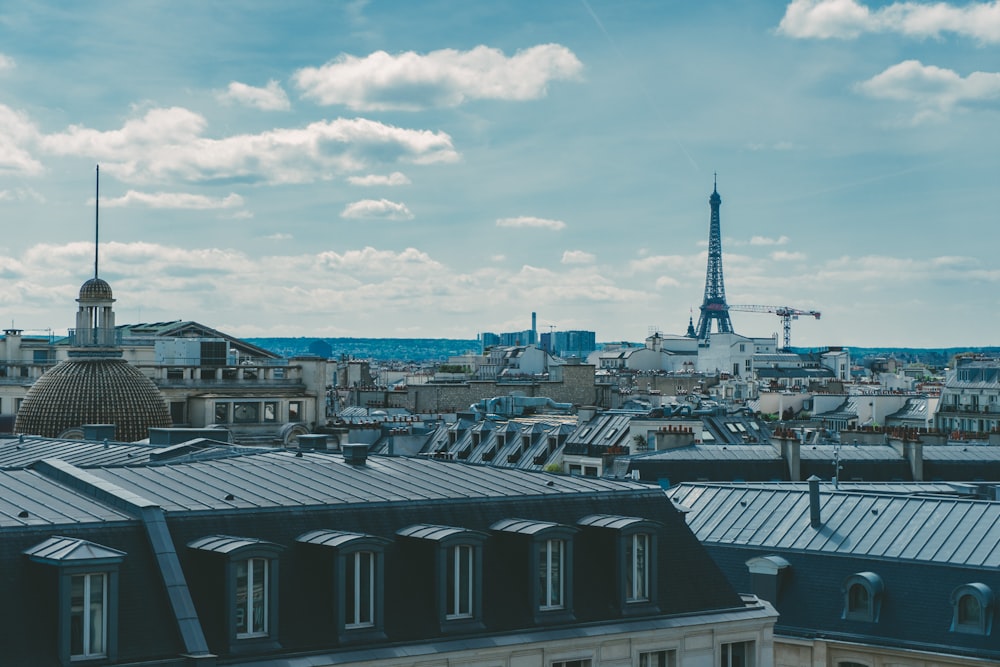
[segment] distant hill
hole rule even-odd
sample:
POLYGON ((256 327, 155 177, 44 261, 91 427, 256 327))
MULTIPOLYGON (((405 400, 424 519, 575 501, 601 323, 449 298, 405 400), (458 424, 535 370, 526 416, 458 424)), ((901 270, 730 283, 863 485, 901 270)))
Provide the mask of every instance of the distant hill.
MULTIPOLYGON (((444 361, 450 356, 481 352, 481 344, 475 339, 413 338, 362 338, 348 337, 332 338, 310 337, 274 337, 270 338, 247 338, 248 342, 286 357, 315 354, 337 359, 343 355, 364 359, 414 361, 444 361)), ((1000 347, 905 348, 901 347, 848 347, 853 361, 860 362, 867 357, 892 357, 905 363, 918 362, 941 368, 946 366, 956 354, 970 352, 1000 357, 1000 347)), ((800 353, 826 348, 793 348, 800 353)), ((638 347, 642 343, 632 343, 638 347)))
POLYGON ((300 337, 298 338, 246 338, 248 342, 283 356, 288 357, 316 354, 321 350, 330 358, 338 358, 344 355, 365 359, 416 361, 414 362, 444 360, 449 357, 470 352, 478 353, 482 349, 478 340, 423 338, 334 338, 300 337), (327 349, 317 342, 329 344, 327 349))

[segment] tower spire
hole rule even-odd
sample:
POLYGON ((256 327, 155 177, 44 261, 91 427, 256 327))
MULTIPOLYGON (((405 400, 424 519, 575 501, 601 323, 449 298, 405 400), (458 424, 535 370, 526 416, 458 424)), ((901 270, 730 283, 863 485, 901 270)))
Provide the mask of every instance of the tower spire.
POLYGON ((722 262, 720 214, 721 198, 717 191, 717 174, 714 174, 713 192, 709 200, 711 211, 708 258, 704 299, 700 312, 696 333, 699 340, 707 341, 711 332, 712 322, 716 321, 718 333, 732 333, 733 329, 729 316, 725 295, 722 262))
POLYGON ((98 279, 99 239, 99 163, 95 170, 95 244, 94 267, 94 278, 98 279))

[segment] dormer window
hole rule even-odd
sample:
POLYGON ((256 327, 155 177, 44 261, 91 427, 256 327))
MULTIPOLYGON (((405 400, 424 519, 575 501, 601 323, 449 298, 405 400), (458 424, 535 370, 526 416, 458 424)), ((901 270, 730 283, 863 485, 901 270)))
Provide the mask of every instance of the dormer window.
POLYGON ((400 537, 413 539, 420 549, 433 552, 434 572, 425 573, 433 578, 433 587, 438 620, 442 632, 454 632, 482 629, 483 547, 486 538, 486 534, 457 527, 428 524, 416 524, 396 531, 400 537))
POLYGON ((23 553, 33 562, 56 568, 58 580, 58 617, 57 652, 61 665, 91 660, 113 660, 117 658, 118 577, 119 567, 127 554, 82 539, 54 536, 23 553))
POLYGON ((987 585, 980 583, 971 583, 959 587, 951 594, 951 601, 953 608, 953 618, 950 630, 954 632, 981 635, 989 635, 991 631, 994 603, 994 596, 992 591, 987 585))
POLYGON ((611 515, 589 515, 579 520, 578 525, 587 529, 598 529, 607 536, 600 541, 612 540, 615 557, 617 578, 617 589, 613 603, 624 615, 637 615, 657 612, 657 543, 656 538, 659 524, 642 518, 611 515))
POLYGON ((884 585, 880 576, 872 572, 861 572, 849 576, 845 581, 843 590, 844 594, 844 611, 842 617, 849 620, 872 622, 878 622, 884 585))
POLYGON ((341 641, 358 641, 384 638, 384 568, 385 550, 390 541, 380 537, 359 533, 321 529, 304 533, 297 538, 297 542, 324 548, 329 554, 332 567, 333 590, 331 607, 334 614, 334 623, 341 641))
POLYGON ((509 563, 513 579, 523 581, 523 586, 513 586, 508 590, 513 595, 516 590, 515 603, 526 616, 529 612, 536 624, 557 623, 573 620, 573 537, 579 531, 574 527, 551 522, 512 518, 496 522, 490 527, 496 534, 496 548, 509 563))
POLYGON ((253 538, 221 535, 212 535, 192 541, 187 546, 194 551, 204 555, 209 570, 216 569, 213 579, 220 580, 226 611, 222 619, 230 651, 241 651, 246 647, 271 648, 278 646, 278 556, 283 549, 280 545, 253 538))

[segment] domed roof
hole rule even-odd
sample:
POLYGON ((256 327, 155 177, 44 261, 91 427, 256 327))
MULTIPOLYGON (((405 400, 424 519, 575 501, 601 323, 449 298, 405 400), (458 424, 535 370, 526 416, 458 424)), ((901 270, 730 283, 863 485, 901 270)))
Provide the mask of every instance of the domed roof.
POLYGON ((113 300, 112 289, 108 282, 100 278, 96 277, 88 280, 82 285, 80 289, 79 300, 100 300, 104 301, 109 300, 113 300))
POLYGON ((171 423, 168 407, 162 395, 153 382, 128 362, 120 358, 84 357, 64 360, 43 374, 30 388, 17 413, 14 432, 48 437, 58 437, 66 431, 87 424, 115 424, 117 428, 115 440, 130 442, 147 438, 149 427, 169 427, 171 423))

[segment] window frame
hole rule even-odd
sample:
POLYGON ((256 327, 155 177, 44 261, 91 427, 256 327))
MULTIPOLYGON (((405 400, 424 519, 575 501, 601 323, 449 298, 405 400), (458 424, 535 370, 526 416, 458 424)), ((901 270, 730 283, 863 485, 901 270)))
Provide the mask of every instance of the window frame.
POLYGON ((756 667, 758 661, 757 650, 758 642, 754 639, 747 639, 739 640, 734 640, 722 641, 717 644, 718 648, 718 663, 719 667, 756 667), (743 647, 745 660, 743 665, 733 664, 733 654, 732 647, 739 646, 743 647))
POLYGON ((268 637, 270 628, 270 616, 267 612, 269 602, 270 588, 268 559, 257 556, 233 561, 236 575, 235 594, 233 598, 237 640, 268 637), (258 606, 253 593, 259 584, 262 597, 260 601, 260 617, 258 621, 258 606), (240 605, 241 585, 241 577, 245 577, 242 594, 245 601, 240 605), (256 578, 263 577, 262 585, 256 578))
POLYGON ((678 650, 675 646, 670 648, 649 648, 636 650, 635 663, 638 667, 677 667, 677 662, 678 650), (649 659, 655 656, 658 659, 654 662, 649 659), (660 660, 661 657, 666 660, 660 660))
POLYGON ((960 585, 951 593, 950 600, 952 607, 952 622, 949 628, 950 632, 987 636, 991 635, 995 597, 991 588, 985 584, 978 582, 960 585), (971 600, 977 607, 979 619, 971 620, 962 618, 962 605, 964 600, 971 600))
POLYGON ((851 574, 845 580, 842 588, 843 598, 843 606, 842 619, 849 620, 877 623, 880 616, 882 598, 884 591, 884 584, 881 577, 873 572, 868 571, 851 574), (863 591, 866 597, 863 608, 859 608, 859 601, 854 598, 854 591, 863 591))

